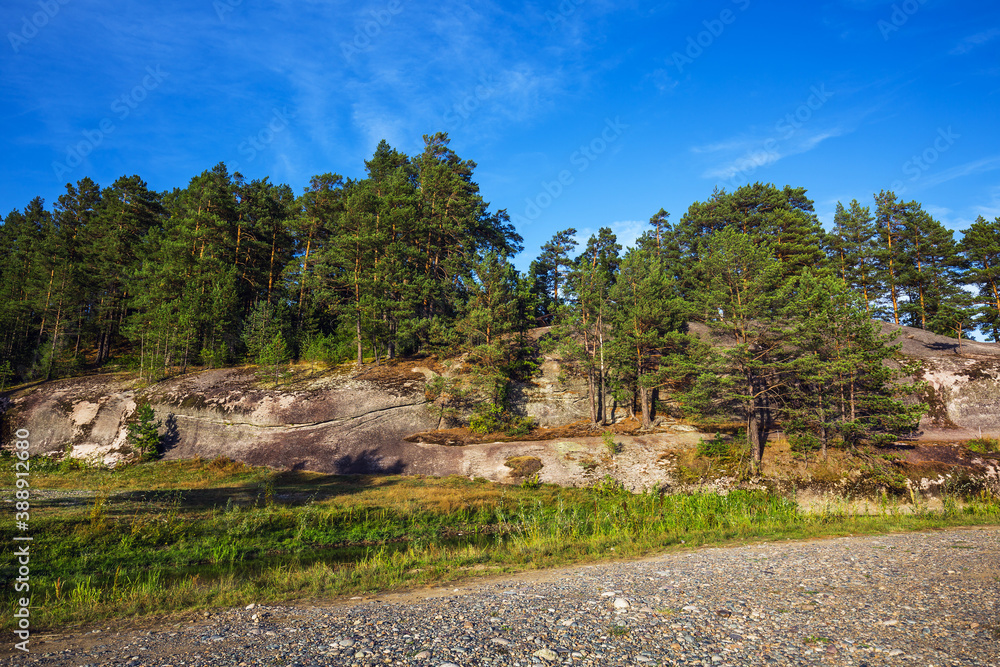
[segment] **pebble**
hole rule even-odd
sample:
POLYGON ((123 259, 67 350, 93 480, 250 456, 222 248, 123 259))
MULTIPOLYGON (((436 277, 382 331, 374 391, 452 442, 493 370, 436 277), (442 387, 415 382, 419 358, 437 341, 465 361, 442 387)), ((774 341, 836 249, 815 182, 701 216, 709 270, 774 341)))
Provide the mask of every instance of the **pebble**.
POLYGON ((994 635, 1000 611, 996 594, 1000 545, 1000 528, 990 527, 893 535, 745 545, 668 554, 642 560, 565 568, 555 572, 527 573, 412 598, 340 600, 327 605, 261 605, 213 610, 209 617, 176 625, 170 618, 154 630, 76 631, 73 635, 33 638, 31 654, 3 658, 2 664, 77 667, 81 665, 144 665, 268 667, 366 667, 414 664, 428 667, 683 666, 692 667, 777 667, 805 665, 995 667, 1000 664, 1000 643, 994 635))
POLYGON ((558 655, 556 652, 546 648, 544 648, 534 652, 533 655, 540 658, 550 662, 556 661, 558 659, 558 655))

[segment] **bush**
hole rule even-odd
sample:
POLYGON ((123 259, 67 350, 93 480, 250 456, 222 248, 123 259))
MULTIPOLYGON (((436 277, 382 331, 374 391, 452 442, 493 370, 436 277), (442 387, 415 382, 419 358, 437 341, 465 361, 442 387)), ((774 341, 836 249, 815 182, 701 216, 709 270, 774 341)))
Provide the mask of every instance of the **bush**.
POLYGON ((347 334, 328 335, 318 334, 310 337, 302 342, 299 360, 306 362, 319 362, 336 365, 356 358, 356 341, 347 334))
POLYGON ((605 475, 603 479, 593 484, 590 488, 599 495, 604 496, 611 496, 630 495, 630 493, 621 482, 609 475, 605 475))
POLYGON ((731 447, 729 441, 724 435, 718 433, 710 440, 701 439, 697 446, 697 455, 701 457, 716 458, 728 458, 731 454, 731 447))
POLYGON ((535 422, 533 418, 529 417, 515 417, 509 423, 505 431, 506 436, 517 437, 528 435, 535 426, 535 422))
POLYGON ((506 421, 503 409, 500 406, 481 404, 476 406, 475 411, 470 420, 470 429, 477 434, 485 434, 500 431, 504 426, 506 421))
POLYGON ((978 438, 969 441, 965 444, 968 450, 978 453, 1000 453, 1000 439, 992 438, 978 438))
POLYGON ((606 449, 612 457, 621 451, 621 444, 614 442, 614 433, 607 431, 602 434, 602 440, 606 449))

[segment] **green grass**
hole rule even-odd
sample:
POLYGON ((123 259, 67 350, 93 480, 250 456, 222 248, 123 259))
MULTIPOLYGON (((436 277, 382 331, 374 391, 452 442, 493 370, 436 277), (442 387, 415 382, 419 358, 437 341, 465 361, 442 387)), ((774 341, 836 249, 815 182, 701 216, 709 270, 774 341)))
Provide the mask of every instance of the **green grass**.
MULTIPOLYGON (((891 506, 873 515, 853 515, 839 509, 804 515, 792 500, 761 491, 685 495, 633 494, 604 484, 590 490, 549 485, 506 486, 468 478, 343 477, 305 473, 280 473, 219 459, 212 461, 154 462, 113 470, 32 467, 31 542, 32 629, 114 618, 262 602, 376 592, 487 574, 630 556, 710 544, 909 530, 1000 522, 1000 503, 984 496, 936 513, 924 509, 906 514, 891 506), (64 491, 46 496, 44 490, 64 491)), ((0 568, 4 605, 12 609, 19 594, 14 593, 13 525, 7 520, 0 531, 4 553, 0 568)), ((13 496, 12 460, 1 460, 6 497, 13 496)), ((5 614, 4 627, 10 629, 11 614, 5 614)))

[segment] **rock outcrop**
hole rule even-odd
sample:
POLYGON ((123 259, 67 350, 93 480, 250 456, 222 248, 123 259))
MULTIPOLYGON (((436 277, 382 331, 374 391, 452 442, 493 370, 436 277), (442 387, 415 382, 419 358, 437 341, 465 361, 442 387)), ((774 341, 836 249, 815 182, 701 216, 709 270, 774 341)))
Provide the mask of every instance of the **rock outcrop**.
MULTIPOLYGON (((411 435, 436 429, 441 421, 425 398, 425 382, 439 372, 458 373, 461 364, 431 370, 426 360, 405 360, 388 368, 342 369, 320 373, 299 372, 275 389, 248 368, 217 369, 191 373, 146 386, 129 376, 109 374, 78 377, 31 385, 6 394, 1 400, 4 442, 19 428, 29 429, 32 454, 64 453, 114 464, 128 456, 127 425, 140 402, 150 402, 161 425, 166 458, 227 457, 257 465, 335 473, 392 473, 478 476, 497 481, 516 481, 515 469, 505 463, 516 457, 538 458, 540 480, 571 484, 610 474, 638 489, 669 481, 670 450, 692 447, 702 436, 681 425, 655 433, 617 438, 625 446, 622 455, 607 457, 600 437, 524 442, 489 443, 457 447, 414 441, 411 435)), ((950 339, 903 327, 898 338, 905 354, 922 362, 920 375, 927 387, 922 397, 932 408, 920 426, 926 440, 961 440, 979 436, 1000 437, 1000 345, 950 339)), ((541 426, 558 426, 589 417, 589 405, 583 381, 566 376, 557 356, 542 356, 540 370, 532 382, 517 389, 515 399, 541 426)))

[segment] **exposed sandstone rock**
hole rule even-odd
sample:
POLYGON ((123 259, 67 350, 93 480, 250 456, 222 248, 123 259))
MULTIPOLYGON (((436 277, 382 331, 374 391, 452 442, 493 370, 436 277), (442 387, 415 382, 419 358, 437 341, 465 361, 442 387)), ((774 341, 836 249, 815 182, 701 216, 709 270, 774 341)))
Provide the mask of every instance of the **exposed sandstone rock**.
MULTIPOLYGON (((60 380, 29 386, 7 396, 2 422, 5 439, 17 428, 29 428, 32 454, 63 453, 68 447, 73 457, 96 457, 111 465, 127 457, 126 426, 139 403, 148 400, 162 424, 167 459, 226 456, 252 464, 335 473, 392 473, 477 476, 496 481, 511 481, 511 470, 504 462, 514 457, 533 457, 540 462, 539 481, 573 485, 590 482, 610 475, 636 490, 670 482, 672 475, 663 453, 693 446, 702 435, 690 427, 675 424, 655 434, 615 437, 624 446, 621 454, 610 458, 600 436, 547 441, 491 443, 454 447, 405 440, 410 435, 435 429, 439 424, 424 395, 425 382, 441 371, 417 360, 386 368, 331 372, 272 388, 258 381, 251 369, 220 369, 187 374, 144 387, 126 376, 107 374, 60 380)), ((955 341, 905 327, 898 334, 905 354, 921 360, 932 411, 921 424, 925 439, 953 440, 1000 435, 1000 345, 955 341)), ((543 356, 539 375, 514 394, 526 412, 544 426, 564 424, 590 416, 585 383, 566 374, 555 355, 543 356)))

